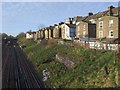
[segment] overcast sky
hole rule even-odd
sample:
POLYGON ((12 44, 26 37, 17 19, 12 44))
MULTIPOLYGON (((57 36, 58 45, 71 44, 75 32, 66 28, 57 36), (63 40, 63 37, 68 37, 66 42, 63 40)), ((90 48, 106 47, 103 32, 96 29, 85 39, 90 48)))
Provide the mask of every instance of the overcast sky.
POLYGON ((116 7, 118 6, 118 3, 116 2, 83 2, 85 3, 79 2, 72 3, 68 2, 62 2, 64 3, 56 2, 57 3, 53 2, 50 3, 46 2, 17 2, 19 3, 11 2, 6 2, 2 3, 2 32, 4 32, 8 34, 14 35, 14 36, 20 33, 21 32, 26 32, 30 30, 35 31, 37 31, 39 26, 42 25, 48 26, 51 25, 55 25, 53 24, 58 23, 69 17, 81 16, 85 16, 88 15, 88 12, 92 12, 95 13, 103 11, 108 9, 108 6, 112 5, 116 7))

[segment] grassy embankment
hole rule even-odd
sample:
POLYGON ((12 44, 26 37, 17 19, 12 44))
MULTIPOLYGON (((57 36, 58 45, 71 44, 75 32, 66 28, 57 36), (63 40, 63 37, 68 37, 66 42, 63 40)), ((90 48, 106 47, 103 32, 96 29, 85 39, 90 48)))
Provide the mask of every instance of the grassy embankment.
POLYGON ((50 79, 46 82, 51 82, 52 85, 56 87, 67 88, 88 88, 93 88, 100 87, 98 88, 105 87, 116 87, 118 83, 118 68, 116 63, 114 62, 118 60, 117 56, 118 55, 113 53, 115 52, 109 51, 97 51, 91 50, 81 47, 73 47, 69 46, 55 45, 53 44, 48 46, 44 46, 40 44, 38 44, 31 42, 28 41, 26 42, 27 48, 24 49, 25 54, 26 53, 30 60, 33 64, 38 72, 39 75, 41 75, 43 69, 48 68, 48 69, 50 73, 50 79), (57 54, 70 58, 76 65, 76 67, 72 68, 68 68, 63 64, 55 60, 55 55, 57 54))

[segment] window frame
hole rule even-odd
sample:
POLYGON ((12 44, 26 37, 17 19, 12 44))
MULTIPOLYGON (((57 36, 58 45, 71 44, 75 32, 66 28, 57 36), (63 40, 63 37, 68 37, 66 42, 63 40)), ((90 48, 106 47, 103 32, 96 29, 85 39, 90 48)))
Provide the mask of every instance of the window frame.
POLYGON ((99 21, 99 29, 103 29, 103 21, 99 21))
POLYGON ((113 25, 113 20, 109 20, 109 27, 112 27, 113 25), (111 23, 111 21, 112 21, 112 22, 111 23))
POLYGON ((83 25, 83 30, 86 30, 86 24, 83 25))
POLYGON ((114 33, 113 30, 111 30, 109 31, 109 36, 110 38, 114 38, 114 33), (112 32, 112 33, 111 33, 112 32), (113 34, 113 35, 112 34, 113 34), (112 36, 111 35, 112 35, 112 36))
POLYGON ((103 31, 99 31, 99 38, 103 38, 103 31), (101 34, 100 35, 100 33, 101 33, 101 34))

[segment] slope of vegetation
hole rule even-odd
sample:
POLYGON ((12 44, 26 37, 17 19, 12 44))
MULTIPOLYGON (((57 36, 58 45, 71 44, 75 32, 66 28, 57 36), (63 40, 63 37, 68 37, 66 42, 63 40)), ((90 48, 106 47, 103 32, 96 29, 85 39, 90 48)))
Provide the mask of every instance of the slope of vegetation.
POLYGON ((27 55, 28 57, 35 67, 35 68, 38 72, 39 75, 42 75, 42 71, 46 68, 49 70, 50 74, 50 79, 47 80, 46 83, 51 83, 52 86, 62 88, 95 88, 110 87, 114 87, 118 86, 118 67, 118 63, 116 63, 118 60, 118 54, 111 51, 100 51, 91 50, 81 47, 77 47, 58 45, 54 45, 54 44, 47 46, 39 44, 33 43, 35 42, 28 42, 30 41, 26 42, 27 48, 24 49, 24 51, 27 55), (76 67, 72 68, 68 68, 63 64, 59 62, 55 59, 56 53, 65 57, 69 57, 76 65, 76 67), (31 45, 29 44, 32 43, 31 45))

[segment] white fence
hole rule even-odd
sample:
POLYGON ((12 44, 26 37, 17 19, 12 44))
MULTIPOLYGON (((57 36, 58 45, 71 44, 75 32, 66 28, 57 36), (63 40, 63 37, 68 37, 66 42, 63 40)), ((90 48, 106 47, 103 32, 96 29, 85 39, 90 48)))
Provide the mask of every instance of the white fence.
POLYGON ((116 51, 120 49, 120 44, 108 44, 97 42, 86 42, 89 46, 89 48, 93 49, 97 49, 110 50, 115 50, 116 51))

